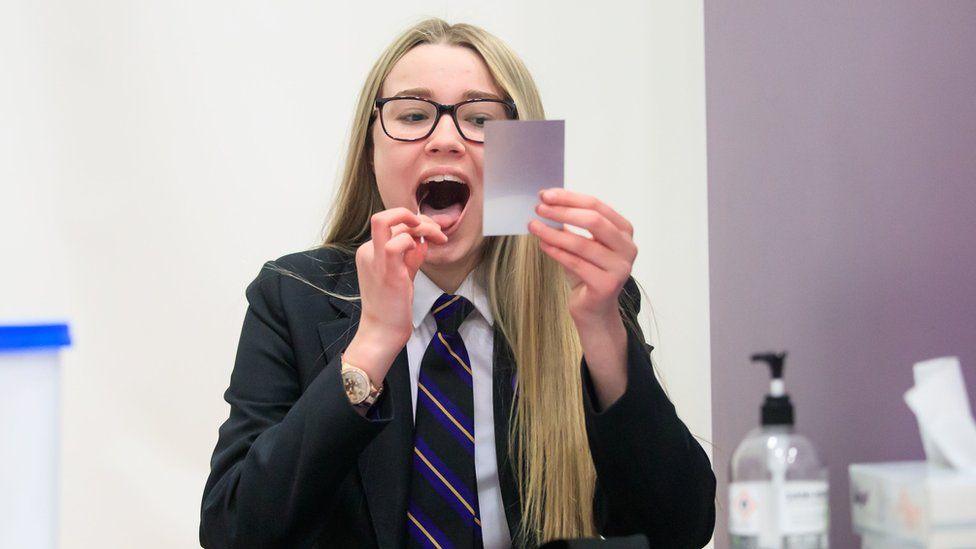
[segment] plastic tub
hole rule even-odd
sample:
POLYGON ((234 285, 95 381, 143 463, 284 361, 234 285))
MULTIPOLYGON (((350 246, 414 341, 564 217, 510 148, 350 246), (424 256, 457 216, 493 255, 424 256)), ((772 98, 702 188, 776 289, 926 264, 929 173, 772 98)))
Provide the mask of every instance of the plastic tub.
POLYGON ((38 325, 0 325, 0 488, 0 547, 54 548, 57 542, 58 524, 60 429, 60 349, 71 344, 66 323, 38 325))

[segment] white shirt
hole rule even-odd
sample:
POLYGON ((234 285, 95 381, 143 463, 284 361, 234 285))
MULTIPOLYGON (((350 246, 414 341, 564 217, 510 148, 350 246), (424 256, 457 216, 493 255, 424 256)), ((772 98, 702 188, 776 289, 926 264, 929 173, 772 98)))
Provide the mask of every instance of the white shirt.
MULTIPOLYGON (((463 296, 473 304, 476 310, 469 314, 458 330, 468 354, 473 376, 475 441, 475 464, 479 507, 484 547, 488 549, 501 549, 510 547, 510 535, 505 515, 497 471, 492 395, 493 365, 493 321, 485 289, 474 283, 473 270, 454 294, 463 296)), ((432 305, 444 292, 422 272, 418 270, 414 282, 413 319, 413 332, 407 344, 411 392, 414 415, 416 410, 418 380, 422 358, 436 331, 436 321, 431 312, 432 305)))

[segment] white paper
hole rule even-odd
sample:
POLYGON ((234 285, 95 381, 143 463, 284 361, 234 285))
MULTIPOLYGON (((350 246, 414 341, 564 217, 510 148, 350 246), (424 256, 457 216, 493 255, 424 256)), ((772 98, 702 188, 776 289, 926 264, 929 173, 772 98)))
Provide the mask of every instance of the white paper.
POLYGON ((957 357, 945 357, 915 364, 914 372, 916 383, 904 396, 906 402, 915 414, 919 424, 928 460, 933 463, 944 464, 959 470, 976 471, 976 423, 973 419, 959 363, 957 357))

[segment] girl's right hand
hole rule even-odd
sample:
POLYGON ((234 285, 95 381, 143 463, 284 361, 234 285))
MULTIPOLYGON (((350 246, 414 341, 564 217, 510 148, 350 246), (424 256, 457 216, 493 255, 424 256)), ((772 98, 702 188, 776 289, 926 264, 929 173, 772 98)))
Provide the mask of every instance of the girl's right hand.
POLYGON ((431 242, 443 244, 448 240, 437 223, 427 216, 414 213, 402 206, 375 213, 371 218, 371 240, 364 243, 357 249, 356 262, 361 300, 361 318, 356 334, 344 354, 344 360, 366 371, 373 383, 379 385, 396 356, 407 342, 412 334, 413 281, 426 256, 428 243, 419 243, 420 236, 431 242))

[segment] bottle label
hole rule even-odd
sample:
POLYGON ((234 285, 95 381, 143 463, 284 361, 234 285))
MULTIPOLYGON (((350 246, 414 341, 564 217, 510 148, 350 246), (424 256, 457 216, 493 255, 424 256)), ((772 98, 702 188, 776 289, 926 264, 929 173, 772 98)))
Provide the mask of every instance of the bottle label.
POLYGON ((781 490, 775 490, 773 484, 767 481, 732 482, 729 487, 729 505, 730 513, 729 528, 731 535, 756 536, 810 534, 826 534, 828 523, 828 483, 824 481, 783 481, 781 490))

